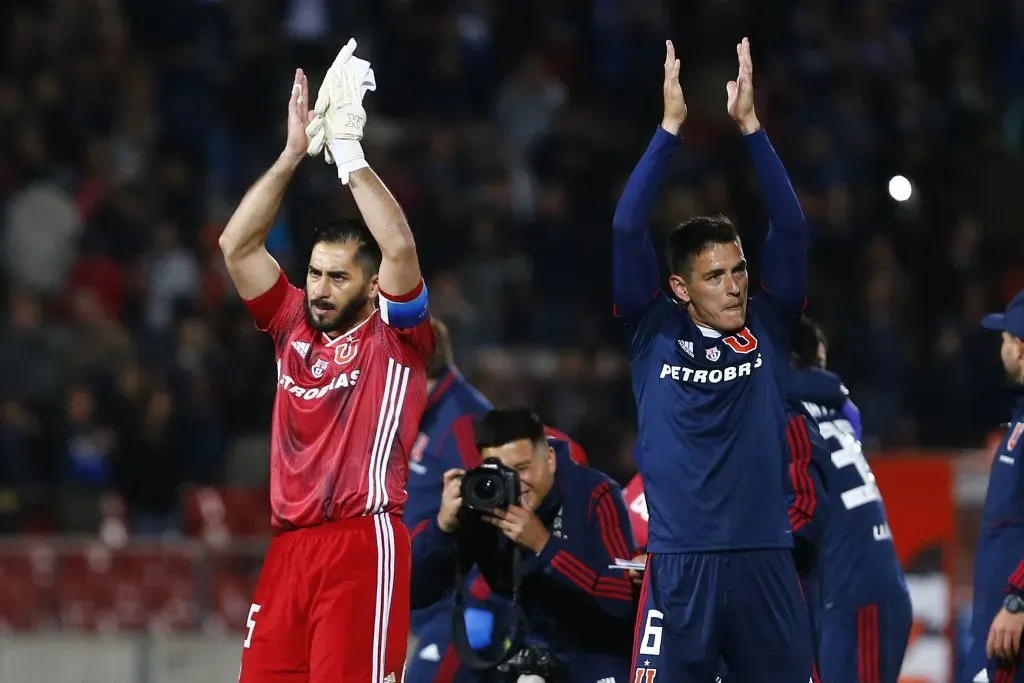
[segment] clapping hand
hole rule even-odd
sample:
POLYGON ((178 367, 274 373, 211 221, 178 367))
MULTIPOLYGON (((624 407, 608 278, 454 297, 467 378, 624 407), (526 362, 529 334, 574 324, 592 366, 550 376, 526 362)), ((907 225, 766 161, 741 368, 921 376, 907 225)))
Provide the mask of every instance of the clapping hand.
POLYGON ((738 63, 738 72, 735 80, 731 80, 726 84, 727 96, 727 110, 730 116, 738 125, 741 131, 745 135, 753 133, 760 129, 760 124, 757 118, 754 105, 753 70, 748 38, 744 38, 736 47, 738 63))

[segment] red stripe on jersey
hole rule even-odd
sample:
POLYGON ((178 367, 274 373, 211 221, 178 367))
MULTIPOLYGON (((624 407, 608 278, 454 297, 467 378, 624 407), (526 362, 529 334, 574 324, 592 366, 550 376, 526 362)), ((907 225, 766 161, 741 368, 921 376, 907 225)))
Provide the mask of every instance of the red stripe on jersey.
POLYGON ((791 465, 790 469, 795 498, 790 514, 790 522, 792 531, 796 531, 811 521, 816 504, 816 494, 813 481, 809 473, 809 469, 811 461, 811 450, 810 441, 805 421, 803 416, 794 416, 787 426, 787 437, 791 458, 791 465))
POLYGON ((621 526, 618 513, 611 498, 610 486, 607 482, 595 489, 592 499, 596 504, 594 509, 597 516, 603 543, 610 557, 614 558, 631 559, 625 555, 631 554, 621 530, 621 526))
POLYGON ((1022 561, 1010 577, 1008 582, 1013 590, 1024 590, 1024 561, 1022 561))
POLYGON ((471 469, 481 465, 482 459, 476 446, 474 430, 474 417, 466 415, 456 420, 452 427, 452 435, 455 440, 458 453, 465 469, 471 469))
POLYGON ((379 290, 379 295, 391 302, 398 303, 406 303, 412 301, 422 292, 425 285, 423 280, 421 279, 413 289, 406 293, 397 295, 386 293, 382 290, 379 290))

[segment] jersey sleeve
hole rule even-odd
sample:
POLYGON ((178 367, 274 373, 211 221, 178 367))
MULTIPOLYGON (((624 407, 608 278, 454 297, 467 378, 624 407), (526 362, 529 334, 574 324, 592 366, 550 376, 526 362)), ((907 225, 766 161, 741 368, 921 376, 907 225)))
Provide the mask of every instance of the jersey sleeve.
POLYGON ((471 469, 480 465, 482 461, 475 443, 474 426, 475 420, 474 416, 467 415, 458 418, 453 422, 449 430, 440 441, 437 453, 442 466, 445 471, 454 468, 471 469))
POLYGON ((643 552, 646 548, 648 541, 648 535, 649 515, 647 507, 646 498, 641 475, 638 473, 629 481, 624 490, 624 496, 629 514, 633 536, 638 552, 643 552))
POLYGON ((1008 579, 1007 593, 1012 593, 1024 597, 1024 559, 1022 559, 1014 571, 1008 579))
POLYGON ((763 129, 744 137, 754 168, 770 223, 762 254, 762 288, 774 299, 784 306, 799 311, 806 305, 807 279, 808 230, 805 217, 786 170, 763 129))
POLYGON ((624 570, 609 568, 616 558, 630 559, 636 555, 627 512, 621 490, 605 480, 592 491, 584 528, 569 530, 563 538, 552 535, 536 559, 543 573, 567 588, 588 596, 605 612, 612 616, 626 619, 636 614, 633 599, 633 584, 624 570))
POLYGON ((386 294, 382 289, 379 293, 379 303, 381 318, 388 325, 396 329, 402 330, 413 329, 428 319, 428 293, 425 283, 421 280, 417 287, 405 294, 399 295, 386 294))
POLYGON ((412 581, 410 587, 410 601, 412 609, 421 609, 433 604, 439 600, 452 590, 458 561, 458 534, 450 534, 442 531, 434 518, 422 521, 410 531, 412 552, 412 581))
POLYGON ((252 316, 256 326, 260 331, 269 333, 275 337, 289 332, 301 319, 304 314, 302 291, 290 284, 283 270, 274 285, 266 292, 252 299, 244 300, 244 304, 252 316))
POLYGON ((615 316, 628 317, 640 314, 659 291, 659 276, 658 259, 649 232, 649 223, 660 189, 665 169, 673 153, 679 146, 680 138, 669 133, 659 126, 646 150, 629 177, 619 199, 613 218, 612 247, 612 285, 615 316))
POLYGON ((790 509, 790 524, 795 539, 803 539, 816 548, 820 547, 828 520, 828 499, 825 489, 825 475, 821 457, 830 457, 826 446, 818 431, 811 426, 803 414, 792 414, 787 425, 787 440, 790 453, 790 471, 793 499, 790 509))
POLYGON ((380 290, 378 300, 380 317, 388 334, 397 340, 404 351, 399 353, 408 361, 417 360, 422 364, 428 363, 434 352, 435 344, 435 334, 430 322, 428 310, 428 295, 425 283, 421 280, 417 287, 404 295, 391 295, 380 290))

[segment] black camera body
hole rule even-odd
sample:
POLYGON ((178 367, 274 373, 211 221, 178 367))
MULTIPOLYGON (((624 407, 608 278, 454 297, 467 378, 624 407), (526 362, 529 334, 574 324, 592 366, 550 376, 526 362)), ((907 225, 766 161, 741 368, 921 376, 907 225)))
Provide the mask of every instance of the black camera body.
POLYGON ((484 460, 482 465, 466 472, 463 476, 460 488, 463 508, 478 513, 487 513, 497 509, 505 509, 520 502, 521 492, 518 474, 513 469, 506 467, 499 459, 491 457, 484 460))

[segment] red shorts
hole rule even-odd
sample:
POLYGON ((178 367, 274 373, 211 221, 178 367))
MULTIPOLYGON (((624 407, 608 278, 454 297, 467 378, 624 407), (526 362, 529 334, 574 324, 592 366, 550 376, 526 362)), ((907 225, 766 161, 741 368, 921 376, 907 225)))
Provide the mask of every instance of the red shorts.
POLYGON ((337 521, 326 525, 287 532, 275 537, 268 548, 249 615, 239 678, 241 683, 402 683, 409 627, 411 552, 409 533, 398 517, 385 514, 337 521))

